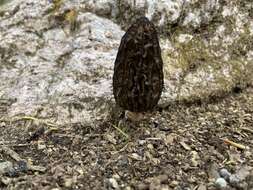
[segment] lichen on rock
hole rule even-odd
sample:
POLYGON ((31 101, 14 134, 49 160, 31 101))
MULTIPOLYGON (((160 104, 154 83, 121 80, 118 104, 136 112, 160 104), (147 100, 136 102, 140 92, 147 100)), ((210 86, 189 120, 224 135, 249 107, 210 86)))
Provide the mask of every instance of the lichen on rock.
POLYGON ((42 0, 13 0, 0 5, 0 98, 4 103, 5 116, 30 115, 51 119, 57 123, 66 123, 83 122, 92 123, 97 120, 102 120, 106 118, 115 104, 112 93, 112 85, 113 65, 121 38, 125 30, 138 16, 147 16, 156 26, 159 31, 164 64, 165 82, 165 87, 160 104, 166 106, 172 102, 178 100, 192 101, 198 99, 207 99, 211 96, 218 96, 230 92, 235 87, 243 88, 252 83, 253 59, 252 39, 253 34, 252 5, 251 1, 184 1, 180 0, 172 1, 157 1, 149 0, 135 1, 131 0, 79 1, 63 1, 55 6, 54 1, 42 0), (77 14, 73 21, 67 16, 72 9, 77 14), (75 27, 71 27, 74 21, 75 27))

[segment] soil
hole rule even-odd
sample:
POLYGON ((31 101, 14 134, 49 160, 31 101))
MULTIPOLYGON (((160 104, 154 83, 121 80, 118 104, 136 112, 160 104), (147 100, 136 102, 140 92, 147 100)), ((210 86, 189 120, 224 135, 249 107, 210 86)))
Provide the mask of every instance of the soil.
POLYGON ((225 168, 232 173, 237 173, 242 168, 248 168, 250 172, 244 179, 241 185, 227 187, 227 189, 253 189, 253 169, 253 148, 253 89, 249 88, 241 92, 234 92, 223 98, 218 98, 209 103, 201 102, 188 104, 182 103, 172 103, 168 108, 155 112, 149 120, 138 123, 127 123, 123 125, 117 125, 118 121, 110 119, 90 126, 80 123, 63 126, 56 126, 31 117, 25 117, 17 119, 7 119, 2 117, 0 127, 0 162, 11 161, 16 167, 15 172, 8 172, 0 175, 0 189, 7 189, 87 189, 179 189, 196 189, 200 190, 211 189, 216 189, 215 181, 219 176, 220 169, 225 168), (238 144, 228 143, 232 141, 238 144), (19 158, 15 158, 15 153, 19 158))

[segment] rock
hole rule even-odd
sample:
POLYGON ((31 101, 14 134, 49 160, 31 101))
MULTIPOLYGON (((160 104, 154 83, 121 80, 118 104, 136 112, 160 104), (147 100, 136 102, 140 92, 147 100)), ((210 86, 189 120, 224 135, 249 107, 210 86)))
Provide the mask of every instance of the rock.
POLYGON ((5 174, 9 172, 13 169, 13 165, 12 162, 6 161, 2 162, 0 162, 0 174, 5 174))
POLYGON ((154 148, 153 144, 150 144, 150 142, 147 146, 148 149, 152 151, 154 148))
MULTIPOLYGON (((75 36, 67 36, 64 31, 59 26, 43 32, 43 36, 36 35, 42 27, 42 25, 50 25, 46 23, 46 19, 37 18, 35 14, 30 23, 40 23, 41 26, 33 28, 32 24, 29 29, 36 32, 28 32, 21 28, 8 28, 6 22, 0 22, 0 26, 7 34, 1 35, 5 39, 0 41, 0 50, 3 51, 6 57, 5 63, 12 61, 15 67, 7 69, 6 66, 1 67, 1 72, 0 77, 6 81, 4 83, 0 82, 0 87, 4 89, 0 95, 8 98, 15 97, 16 101, 8 107, 8 115, 13 116, 20 113, 29 114, 34 113, 35 110, 40 109, 41 116, 47 116, 54 113, 58 113, 57 123, 66 123, 77 122, 83 120, 87 122, 102 118, 108 115, 109 102, 112 103, 111 83, 112 69, 117 47, 123 33, 117 25, 110 21, 90 13, 82 13, 79 15, 80 25, 80 32, 75 36), (110 31, 115 34, 111 37, 106 37, 106 34, 110 31), (11 47, 15 45, 15 50, 11 47), (6 60, 11 56, 10 60, 6 60)), ((17 14, 25 15, 31 11, 23 12, 28 8, 26 2, 17 14)), ((39 1, 31 4, 42 9, 43 5, 39 1)), ((29 16, 21 16, 26 18, 24 18, 23 28, 26 28, 25 23, 29 16)), ((5 11, 10 11, 11 7, 6 7, 5 11)), ((20 1, 13 1, 14 4, 18 5, 20 1)), ((39 10, 39 14, 43 14, 43 10, 39 10)), ((15 22, 12 19, 8 22, 15 22)))
POLYGON ((10 167, 11 166, 10 164, 8 168, 5 168, 5 172, 4 174, 10 177, 16 177, 20 175, 22 173, 24 173, 28 171, 28 166, 26 162, 26 161, 25 161, 22 160, 18 161, 10 167))
POLYGON ((223 178, 218 178, 215 182, 215 183, 217 187, 217 188, 222 189, 226 188, 227 184, 226 180, 223 178))
POLYGON ((52 4, 47 1, 31 0, 13 0, 0 6, 0 65, 0 98, 9 101, 8 105, 1 106, 0 113, 8 117, 19 115, 31 115, 38 113, 37 117, 47 118, 57 124, 75 123, 80 122, 90 124, 107 119, 110 114, 115 111, 115 103, 112 91, 112 84, 113 66, 120 40, 124 33, 123 29, 127 28, 138 16, 147 16, 155 25, 160 34, 160 38, 164 68, 164 89, 158 105, 165 107, 175 100, 184 101, 208 100, 214 97, 221 97, 230 92, 236 87, 243 89, 252 82, 253 65, 252 67, 253 53, 251 46, 253 37, 253 23, 250 13, 246 7, 250 7, 250 1, 229 2, 223 3, 219 1, 184 1, 180 0, 170 1, 157 0, 159 1, 144 0, 136 1, 124 0, 119 3, 115 0, 95 1, 91 0, 71 1, 64 1, 55 13, 62 16, 63 20, 59 22, 52 13, 52 4), (77 10, 77 26, 74 32, 71 32, 71 23, 63 18, 65 10, 77 10))
POLYGON ((39 140, 38 143, 37 149, 40 150, 42 150, 46 148, 46 146, 45 141, 39 140))
POLYGON ((168 184, 167 186, 168 180, 168 176, 166 175, 160 175, 156 177, 154 177, 149 179, 150 182, 149 187, 148 189, 153 190, 158 190, 162 189, 166 190, 169 189, 168 184))
POLYGON ((64 180, 64 186, 68 188, 72 188, 71 187, 73 183, 73 179, 69 178, 65 179, 64 180))
POLYGON ((0 127, 5 127, 6 126, 5 122, 1 122, 0 125, 0 127))
POLYGON ((174 180, 170 182, 170 186, 174 188, 175 187, 179 185, 179 182, 175 180, 174 180))
POLYGON ((242 181, 245 180, 249 175, 250 177, 251 172, 253 171, 253 167, 246 165, 242 166, 236 173, 237 177, 242 181))
POLYGON ((200 186, 199 184, 198 190, 206 190, 207 189, 205 185, 201 184, 200 186))
POLYGON ((146 142, 146 140, 138 140, 138 144, 140 145, 144 145, 146 142))
POLYGON ((200 158, 198 152, 194 151, 191 151, 191 157, 192 155, 191 160, 191 164, 193 167, 197 167, 198 166, 200 161, 199 162, 200 158))
POLYGON ((231 175, 231 173, 226 170, 228 169, 222 168, 219 172, 220 176, 226 180, 228 180, 231 175))
POLYGON ((99 1, 88 0, 87 2, 86 0, 84 6, 85 4, 86 9, 98 15, 112 18, 117 16, 119 10, 118 9, 116 6, 117 5, 117 1, 115 0, 97 0, 99 1))
POLYGON ((106 134, 105 139, 109 141, 109 142, 113 144, 117 144, 117 140, 115 139, 115 135, 113 134, 106 134))
POLYGON ((245 186, 247 186, 247 183, 245 183, 245 178, 246 180, 249 175, 250 177, 250 172, 252 169, 252 167, 245 165, 240 168, 233 174, 230 173, 225 169, 224 168, 220 170, 220 175, 229 182, 229 185, 235 188, 241 189, 245 189, 245 186))
POLYGON ((137 153, 133 153, 130 155, 130 159, 131 157, 132 159, 141 161, 143 158, 139 155, 137 153))
POLYGON ((230 176, 229 179, 229 183, 230 183, 232 187, 234 187, 238 186, 238 185, 240 182, 240 180, 238 176, 234 174, 230 176))
POLYGON ((183 1, 167 1, 159 0, 155 1, 149 0, 142 0, 135 3, 134 3, 130 0, 124 0, 120 5, 120 9, 125 11, 120 13, 121 15, 122 22, 126 22, 127 23, 131 22, 131 16, 130 18, 131 13, 135 12, 138 16, 144 14, 145 11, 147 17, 152 20, 155 21, 158 26, 163 26, 169 23, 170 22, 175 22, 180 16, 181 9, 183 4, 183 1))
POLYGON ((109 182, 111 184, 111 188, 112 187, 115 189, 119 189, 119 186, 117 181, 115 180, 117 179, 111 178, 110 177, 109 182))
POLYGON ((27 172, 28 170, 28 166, 26 161, 21 160, 17 162, 14 166, 15 170, 18 172, 27 172))

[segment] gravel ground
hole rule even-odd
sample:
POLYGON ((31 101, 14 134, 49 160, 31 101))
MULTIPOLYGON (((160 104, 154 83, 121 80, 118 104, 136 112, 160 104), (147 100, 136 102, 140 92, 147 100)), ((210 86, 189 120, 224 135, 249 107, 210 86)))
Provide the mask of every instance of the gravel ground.
POLYGON ((155 112, 149 120, 137 124, 128 122, 124 125, 117 125, 118 121, 111 118, 105 121, 90 126, 80 123, 63 126, 57 126, 34 117, 6 118, 2 117, 0 124, 0 189, 7 189, 117 189, 160 189, 167 190, 174 189, 179 190, 194 189, 198 190, 215 189, 229 189, 248 190, 253 189, 253 156, 252 152, 253 142, 253 88, 248 88, 242 92, 236 91, 223 98, 218 98, 204 102, 183 103, 177 102, 164 109, 155 112))

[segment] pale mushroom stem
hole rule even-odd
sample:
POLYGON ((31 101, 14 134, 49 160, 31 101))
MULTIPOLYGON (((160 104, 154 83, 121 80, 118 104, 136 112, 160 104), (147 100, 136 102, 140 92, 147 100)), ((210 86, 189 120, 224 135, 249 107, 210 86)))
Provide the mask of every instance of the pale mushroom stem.
POLYGON ((126 110, 125 113, 125 118, 135 122, 138 122, 145 119, 145 115, 147 115, 141 112, 133 112, 126 110))

